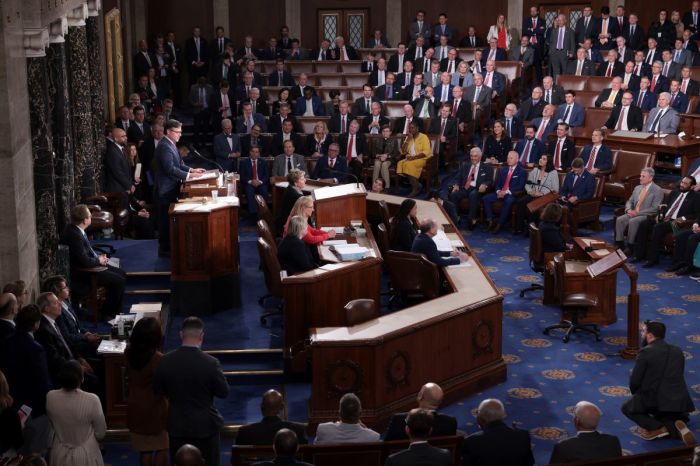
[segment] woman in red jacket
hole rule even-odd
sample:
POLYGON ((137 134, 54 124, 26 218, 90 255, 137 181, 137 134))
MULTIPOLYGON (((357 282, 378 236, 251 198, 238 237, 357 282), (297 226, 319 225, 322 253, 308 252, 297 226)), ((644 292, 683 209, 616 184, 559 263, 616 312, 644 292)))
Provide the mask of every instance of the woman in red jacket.
POLYGON ((286 236, 289 220, 290 219, 295 216, 300 216, 307 219, 309 224, 306 235, 301 240, 308 245, 316 245, 321 243, 326 240, 335 236, 335 231, 331 231, 328 233, 314 227, 311 220, 314 208, 314 202, 312 196, 301 196, 295 203, 285 224, 283 236, 286 236))

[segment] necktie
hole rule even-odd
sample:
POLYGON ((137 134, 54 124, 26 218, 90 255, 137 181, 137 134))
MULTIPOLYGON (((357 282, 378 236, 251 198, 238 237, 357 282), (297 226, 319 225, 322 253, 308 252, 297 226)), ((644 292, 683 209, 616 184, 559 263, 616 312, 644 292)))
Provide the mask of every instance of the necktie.
POLYGON ((640 91, 640 93, 638 99, 637 106, 640 107, 641 107, 644 98, 645 92, 646 91, 640 91))
POLYGON ((342 116, 341 119, 341 134, 345 133, 346 131, 346 116, 342 116))
POLYGON ((588 59, 591 60, 592 60, 592 54, 591 49, 588 49, 587 51, 588 59))
POLYGON ((373 68, 373 65, 371 61, 369 62, 368 63, 368 71, 370 71, 371 72, 373 68))
POLYGON ((680 63, 680 51, 676 49, 674 57, 674 62, 679 63, 680 63))
POLYGON ((656 132, 658 129, 659 123, 662 116, 664 112, 664 110, 659 110, 655 119, 654 120, 650 129, 652 132, 656 132))
POLYGON ((370 101, 369 99, 365 99, 365 111, 368 115, 370 112, 370 101))
POLYGON ((527 165, 527 164, 529 160, 532 141, 527 141, 520 161, 522 165, 527 165))
POLYGON ((688 80, 686 79, 684 79, 682 85, 681 90, 684 94, 687 93, 687 88, 688 80))
POLYGON ((252 163, 252 176, 253 180, 258 180, 257 169, 257 162, 255 159, 251 159, 252 163))
POLYGON ((322 50, 321 53, 321 60, 325 60, 326 59, 325 50, 322 50))
POLYGON ((473 181, 476 171, 476 165, 472 164, 467 180, 464 186, 464 189, 467 190, 469 189, 473 181))
POLYGON ((485 81, 485 85, 489 87, 492 87, 492 72, 487 72, 486 80, 485 81))
POLYGON ((223 38, 219 38, 219 54, 223 54, 223 38))
POLYGON ((488 58, 488 60, 495 60, 495 55, 496 49, 491 49, 488 58))
POLYGON ((605 76, 609 78, 612 77, 613 64, 612 62, 608 64, 608 67, 606 71, 606 75, 605 76))
POLYGON ((571 105, 567 105, 566 109, 564 114, 563 121, 568 124, 569 114, 570 116, 571 105))
POLYGON ((582 72, 582 62, 583 61, 579 60, 577 62, 576 74, 577 76, 581 76, 582 72))
POLYGON ((454 73, 454 61, 452 60, 449 61, 448 72, 450 73, 454 73))
POLYGON ((346 154, 347 160, 349 163, 352 159, 352 150, 354 143, 354 135, 350 134, 348 140, 347 152, 346 154))
POLYGON ((416 51, 416 55, 415 58, 418 59, 422 57, 422 47, 418 47, 416 51))
POLYGON ((545 100, 548 104, 551 103, 551 90, 547 90, 545 96, 545 100))
POLYGON ((283 72, 279 71, 281 72, 278 72, 278 85, 281 86, 283 85, 283 72))
POLYGON ((246 125, 246 132, 249 133, 250 133, 254 124, 254 122, 251 114, 251 117, 248 118, 246 125))
POLYGON ((654 50, 650 49, 648 52, 647 58, 646 62, 650 65, 652 65, 653 64, 654 50))
POLYGON ((631 25, 630 28, 630 37, 634 36, 635 29, 635 25, 631 25))
POLYGON ((681 193, 676 199, 664 217, 664 221, 668 221, 676 218, 677 211, 678 211, 685 198, 687 193, 681 193))
POLYGON ((380 85, 380 86, 385 84, 384 72, 383 70, 379 70, 378 73, 378 85, 380 85))
POLYGON ((444 118, 441 120, 440 133, 441 138, 444 134, 445 129, 446 125, 446 119, 444 118))
POLYGON ((511 130, 511 119, 507 119, 506 122, 506 130, 508 137, 512 137, 511 130))
POLYGON ((387 86, 387 96, 390 101, 393 97, 393 90, 391 85, 387 86))
POLYGON ((72 352, 66 341, 60 331, 55 322, 52 322, 52 326, 64 348, 69 356, 70 359, 74 359, 74 357, 72 352))
POLYGON ((693 25, 696 26, 697 24, 697 12, 693 12, 693 25))
POLYGON ((608 29, 608 20, 607 18, 603 18, 602 23, 602 34, 607 35, 608 29))
MULTIPOLYGON (((378 134, 379 132, 379 130, 377 126, 376 126, 372 128, 370 132, 372 134, 378 134)), ((379 118, 376 116, 373 117, 373 122, 375 123, 379 123, 379 118)))
POLYGON ((502 189, 501 191, 505 192, 509 191, 509 184, 511 180, 513 172, 513 168, 511 167, 510 166, 509 171, 502 189))
POLYGON ((130 124, 128 120, 122 120, 123 124, 124 131, 127 131, 129 127, 130 124))
POLYGON ((256 102, 255 100, 251 100, 252 110, 253 114, 257 113, 256 112, 256 102))
POLYGON ((287 161, 286 168, 287 166, 287 171, 286 175, 287 174, 293 169, 292 161, 292 158, 288 156, 286 159, 287 161))
POLYGON ((594 146, 591 151, 586 167, 586 170, 589 171, 593 168, 594 168, 596 155, 597 155, 598 147, 594 146))
POLYGON ((584 22, 584 29, 587 29, 589 24, 589 17, 585 17, 584 22))
POLYGON ((205 99, 205 92, 204 88, 200 88, 200 103, 202 106, 202 108, 205 108, 206 104, 205 99))
POLYGON ((667 77, 668 75, 669 62, 666 62, 664 65, 663 71, 662 75, 667 77))
POLYGON ((643 202, 644 201, 648 191, 648 185, 644 186, 640 194, 638 201, 635 206, 635 211, 639 212, 643 202))
POLYGON ((636 76, 640 76, 641 65, 636 63, 634 73, 636 76))
POLYGON ((574 180, 572 184, 571 192, 568 197, 570 197, 575 189, 580 178, 580 176, 576 175, 574 175, 574 180))
POLYGON ((461 100, 462 99, 459 99, 453 103, 452 112, 452 117, 456 117, 459 104, 461 100))
POLYGON ((616 98, 618 91, 614 90, 611 90, 609 97, 607 100, 608 103, 612 105, 615 103, 616 98))
MULTIPOLYGON (((246 97, 249 98, 250 96, 250 89, 251 87, 247 85, 246 88, 246 97)), ((303 92, 303 89, 302 90, 303 92)), ((302 94, 303 96, 303 93, 302 94)))
POLYGON ((627 108, 623 106, 621 110, 619 118, 617 124, 615 128, 616 130, 620 130, 622 129, 622 125, 625 120, 625 116, 626 114, 627 108))
POLYGON ((195 42, 197 55, 197 62, 201 61, 200 56, 200 47, 199 38, 195 38, 195 42))
POLYGON ((622 17, 618 17, 619 28, 622 29, 623 25, 623 19, 622 17))
POLYGON ((557 49, 563 49, 564 32, 564 28, 562 27, 560 27, 558 33, 557 45, 557 49))
POLYGON ((480 92, 480 86, 477 86, 475 90, 474 98, 473 102, 477 103, 476 102, 478 101, 478 97, 480 92))
POLYGON ((549 119, 542 119, 541 124, 540 122, 540 127, 537 134, 537 139, 543 140, 544 133, 549 121, 549 119))
POLYGON ((447 101, 448 99, 447 93, 448 89, 448 86, 443 85, 442 88, 441 102, 447 101))
POLYGON ((657 77, 658 76, 654 75, 651 83, 650 90, 652 92, 656 91, 655 90, 656 85, 657 81, 657 77))
POLYGON ((229 109, 228 97, 226 94, 222 94, 222 105, 224 108, 224 110, 222 112, 222 116, 226 117, 227 115, 228 117, 229 109))
POLYGON ((535 31, 537 28, 537 18, 532 18, 532 30, 533 34, 530 39, 531 43, 533 44, 537 44, 537 37, 535 31))
POLYGON ((472 36, 470 39, 472 48, 475 47, 475 37, 472 36))
POLYGON ((561 153, 561 146, 564 140, 563 139, 559 139, 556 147, 554 159, 554 166, 557 170, 561 168, 561 163, 560 159, 561 153))
POLYGON ((676 93, 672 93, 672 97, 670 102, 670 106, 673 106, 677 94, 676 93))
POLYGON ((403 129, 403 134, 408 134, 408 128, 411 120, 407 118, 405 122, 404 131, 403 129))

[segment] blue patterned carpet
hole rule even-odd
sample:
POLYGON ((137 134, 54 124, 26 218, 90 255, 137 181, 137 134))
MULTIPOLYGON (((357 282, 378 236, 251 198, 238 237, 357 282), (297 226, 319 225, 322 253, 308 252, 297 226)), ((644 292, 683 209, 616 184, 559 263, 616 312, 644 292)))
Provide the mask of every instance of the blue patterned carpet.
MULTIPOLYGON (((524 298, 519 297, 518 290, 541 279, 529 269, 527 257, 528 240, 505 233, 495 236, 476 231, 464 233, 468 241, 504 295, 503 353, 508 365, 508 380, 502 384, 446 407, 442 410, 457 417, 460 429, 470 433, 478 430, 474 416, 475 408, 484 397, 497 397, 505 403, 509 421, 531 432, 537 464, 547 464, 553 444, 575 432, 570 412, 577 401, 587 400, 595 403, 604 411, 600 430, 619 436, 624 450, 629 454, 680 446, 679 441, 668 439, 646 442, 640 438, 632 424, 620 413, 620 406, 628 395, 628 379, 633 363, 616 355, 624 347, 626 323, 626 300, 629 284, 625 274, 618 273, 617 308, 618 322, 602 329, 604 340, 597 344, 591 336, 575 335, 568 345, 561 341, 561 334, 542 335, 543 328, 559 320, 559 307, 541 305, 542 292, 531 292, 524 298)), ((697 371, 700 358, 700 327, 697 320, 700 300, 700 285, 688 278, 663 273, 669 258, 662 258, 662 264, 654 269, 639 269, 640 319, 656 319, 664 322, 668 328, 667 341, 682 347, 685 352, 687 381, 696 404, 700 405, 700 378, 697 371)), ((256 298, 265 292, 254 241, 255 235, 252 224, 243 221, 241 231, 242 307, 207 318, 206 348, 246 348, 279 347, 280 320, 276 319, 263 328, 257 321, 260 311, 256 298)), ((268 387, 277 387, 286 391, 290 420, 306 421, 306 402, 310 394, 310 385, 280 378, 256 379, 232 379, 230 397, 216 403, 228 423, 243 423, 258 419, 259 396, 268 387)), ((133 464, 137 461, 128 444, 115 443, 106 445, 106 461, 111 464, 133 464)), ((278 358, 223 361, 224 367, 280 367, 278 358)), ((131 257, 123 262, 129 267, 142 267, 150 260, 143 254, 132 255, 126 247, 121 253, 131 257)), ((611 240, 610 209, 605 209, 605 231, 593 235, 611 240)), ((229 462, 230 440, 222 444, 222 465, 229 462)), ((170 331, 166 344, 170 349, 177 344, 177 332, 170 331)), ((700 423, 695 413, 691 418, 690 428, 700 433, 700 423)), ((171 329, 178 329, 180 318, 176 317, 171 329)))

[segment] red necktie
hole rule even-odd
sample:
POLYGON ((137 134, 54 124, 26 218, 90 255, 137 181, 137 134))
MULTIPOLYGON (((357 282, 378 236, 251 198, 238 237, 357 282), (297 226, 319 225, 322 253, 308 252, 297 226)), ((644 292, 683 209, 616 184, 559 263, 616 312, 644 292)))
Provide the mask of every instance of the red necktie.
POLYGON ((513 171, 514 171, 513 167, 510 167, 509 170, 508 174, 502 189, 500 190, 503 192, 507 192, 509 189, 509 184, 512 177, 513 171))
POLYGON ((458 103, 459 105, 460 100, 457 100, 453 103, 452 114, 451 116, 456 118, 458 103))
POLYGON ((609 63, 608 67, 606 71, 606 75, 605 76, 609 78, 609 77, 613 77, 612 76, 613 63, 609 63))
POLYGON ((540 124, 540 127, 536 136, 536 138, 542 140, 542 139, 544 132, 549 120, 548 119, 546 120, 543 119, 540 124))
POLYGON ((650 91, 653 93, 654 92, 657 80, 657 76, 654 76, 652 80, 652 82, 650 87, 650 91))
POLYGON ((558 140, 555 152, 554 162, 554 166, 556 169, 560 169, 561 167, 560 159, 561 147, 563 140, 558 140))
POLYGON ((586 170, 589 171, 593 168, 594 168, 595 159, 597 152, 598 148, 594 146, 591 151, 590 155, 589 156, 588 162, 586 166, 586 170))
POLYGON ((257 162, 256 160, 252 160, 252 176, 254 180, 256 180, 258 179, 257 170, 257 162))
POLYGON ((464 186, 464 189, 467 190, 469 189, 473 180, 475 173, 476 165, 472 165, 471 169, 466 182, 464 186))
POLYGON ((619 118, 617 124, 615 128, 616 130, 620 130, 622 127, 622 122, 623 122, 625 117, 626 109, 625 107, 622 107, 619 118))
POLYGON ((352 159, 352 150, 354 142, 354 135, 350 134, 348 139, 347 154, 346 153, 347 160, 349 163, 352 159))
POLYGON ((528 163, 530 152, 532 141, 527 141, 521 159, 521 164, 525 166, 528 163))
POLYGON ((687 80, 683 80, 682 89, 681 87, 681 92, 683 92, 685 94, 687 90, 687 85, 688 81, 687 80))
POLYGON ((446 123, 446 119, 442 119, 441 121, 440 136, 442 137, 444 134, 446 123))
POLYGON ((640 75, 640 71, 641 65, 639 64, 638 63, 635 67, 635 69, 634 74, 638 76, 640 75))

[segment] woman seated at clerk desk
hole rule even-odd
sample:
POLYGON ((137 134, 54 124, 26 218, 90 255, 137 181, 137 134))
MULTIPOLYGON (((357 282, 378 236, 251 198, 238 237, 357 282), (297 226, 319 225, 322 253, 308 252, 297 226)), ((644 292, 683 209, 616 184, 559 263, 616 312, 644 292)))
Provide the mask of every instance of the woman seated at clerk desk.
POLYGON ((318 245, 330 238, 334 238, 336 233, 333 229, 328 233, 322 230, 314 228, 311 217, 314 210, 314 202, 312 196, 301 196, 295 203, 286 222, 283 235, 286 236, 290 221, 294 217, 299 216, 306 219, 308 226, 306 234, 302 237, 302 241, 308 245, 318 245))
POLYGON ((419 224, 417 218, 417 207, 416 202, 412 199, 405 199, 401 204, 397 213, 391 220, 390 233, 390 242, 392 250, 401 251, 411 251, 412 245, 419 228, 419 224))
POLYGON ((559 191, 559 179, 557 171, 554 168, 551 155, 543 154, 540 158, 536 167, 529 173, 525 188, 526 195, 518 199, 515 204, 516 220, 516 233, 528 233, 527 223, 537 220, 536 213, 528 213, 527 204, 537 198, 550 193, 559 191))
POLYGON ((305 272, 317 268, 309 249, 302 239, 306 235, 308 226, 307 219, 301 216, 295 216, 290 219, 286 234, 278 246, 278 258, 281 269, 286 271, 288 275, 293 275, 305 272))
POLYGON ((572 247, 566 243, 561 231, 562 208, 558 203, 554 202, 547 205, 543 210, 540 219, 539 229, 542 242, 542 249, 543 253, 558 252, 563 252, 572 247))
POLYGON ((496 120, 493 125, 491 133, 485 141, 483 150, 485 162, 492 164, 500 164, 505 163, 508 153, 512 148, 511 138, 507 136, 504 124, 501 120, 496 120))

